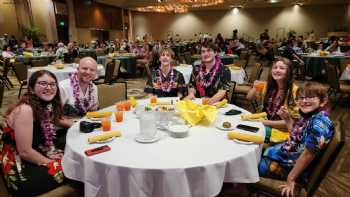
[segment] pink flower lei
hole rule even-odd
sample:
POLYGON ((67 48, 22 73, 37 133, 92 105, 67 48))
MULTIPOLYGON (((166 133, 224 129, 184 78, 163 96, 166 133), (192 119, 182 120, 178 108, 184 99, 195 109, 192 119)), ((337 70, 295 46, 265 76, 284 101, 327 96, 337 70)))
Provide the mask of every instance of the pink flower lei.
POLYGON ((199 76, 199 82, 205 87, 209 87, 213 82, 217 75, 220 68, 221 62, 220 58, 218 57, 215 58, 215 63, 213 67, 209 72, 210 76, 209 80, 206 80, 205 77, 206 67, 203 63, 200 65, 199 76))
POLYGON ((166 77, 163 81, 163 78, 162 73, 160 67, 158 70, 158 76, 159 74, 158 81, 160 83, 160 87, 162 91, 166 92, 170 92, 173 87, 175 82, 174 80, 175 76, 174 78, 174 73, 173 68, 171 68, 170 73, 170 81, 167 83, 167 87, 165 87, 166 85, 163 83, 166 81, 166 77))
POLYGON ((54 140, 56 136, 56 132, 54 124, 52 122, 53 113, 52 108, 52 104, 48 104, 50 105, 47 105, 45 111, 44 109, 43 115, 44 119, 40 122, 41 126, 44 136, 45 140, 45 145, 48 147, 52 147, 54 146, 53 142, 53 138, 54 140))
POLYGON ((93 102, 94 104, 92 95, 93 87, 91 81, 88 86, 88 97, 89 98, 80 100, 80 87, 78 79, 77 74, 76 72, 70 74, 70 81, 73 88, 73 93, 75 100, 75 106, 81 113, 85 114, 90 108, 93 104, 93 102))

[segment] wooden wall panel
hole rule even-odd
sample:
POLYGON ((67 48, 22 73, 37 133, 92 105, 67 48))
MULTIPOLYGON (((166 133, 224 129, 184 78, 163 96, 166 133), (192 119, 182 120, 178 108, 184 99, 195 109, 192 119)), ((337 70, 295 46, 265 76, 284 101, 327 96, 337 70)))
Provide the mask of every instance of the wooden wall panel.
POLYGON ((116 7, 103 4, 99 3, 92 3, 88 4, 83 0, 74 0, 74 6, 76 22, 76 26, 79 28, 86 28, 107 29, 111 29, 122 30, 122 22, 121 17, 122 15, 121 8, 116 7))

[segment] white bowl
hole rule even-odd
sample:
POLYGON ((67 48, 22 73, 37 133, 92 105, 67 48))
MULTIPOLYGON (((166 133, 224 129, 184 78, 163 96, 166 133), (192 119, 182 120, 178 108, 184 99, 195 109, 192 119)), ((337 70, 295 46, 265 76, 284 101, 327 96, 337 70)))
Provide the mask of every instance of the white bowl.
POLYGON ((170 125, 168 130, 169 130, 171 136, 177 138, 183 138, 187 136, 188 136, 188 132, 189 128, 187 125, 183 125, 179 124, 177 125, 170 125))

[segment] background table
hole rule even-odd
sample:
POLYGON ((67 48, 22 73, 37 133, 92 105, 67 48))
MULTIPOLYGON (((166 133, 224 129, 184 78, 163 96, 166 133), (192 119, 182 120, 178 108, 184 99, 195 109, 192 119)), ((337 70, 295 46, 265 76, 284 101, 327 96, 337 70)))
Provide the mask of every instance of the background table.
POLYGON ((57 56, 53 54, 53 55, 36 56, 24 56, 22 55, 16 56, 16 61, 23 62, 25 64, 31 64, 32 60, 35 60, 44 59, 46 63, 47 64, 51 63, 56 57, 57 56))
MULTIPOLYGON (((69 78, 69 74, 75 71, 78 65, 74 64, 65 64, 65 67, 62 69, 58 69, 53 66, 37 67, 32 68, 28 69, 28 80, 32 74, 36 71, 41 70, 47 70, 53 73, 56 77, 58 81, 59 82, 68 78, 69 78)), ((97 70, 97 76, 100 77, 105 76, 105 69, 102 65, 98 65, 97 70)))
POLYGON ((340 68, 340 60, 350 58, 350 56, 335 56, 331 55, 327 56, 311 55, 301 55, 302 58, 305 63, 306 71, 305 75, 312 77, 312 79, 319 81, 323 81, 327 79, 325 68, 325 63, 324 61, 326 60, 331 64, 340 68))
MULTIPOLYGON (((67 142, 63 162, 63 172, 68 178, 85 182, 85 196, 156 197, 208 197, 216 195, 220 192, 223 182, 232 182, 251 183, 259 181, 258 167, 262 146, 254 144, 249 145, 241 144, 227 138, 227 131, 222 131, 213 127, 195 126, 190 128, 189 136, 185 138, 173 138, 168 136, 166 132, 159 132, 161 138, 158 142, 151 144, 142 144, 134 141, 139 131, 139 121, 130 111, 124 115, 124 121, 120 123, 112 122, 112 130, 118 130, 122 132, 122 136, 109 143, 110 151, 90 157, 85 156, 84 150, 101 146, 101 144, 88 145, 87 141, 88 137, 93 136, 102 131, 97 131, 87 134, 79 132, 78 123, 74 124, 67 133, 67 142)), ((264 126, 257 122, 247 122, 247 124, 259 127, 258 135, 264 136, 264 126)), ((235 124, 242 123, 238 116, 231 116, 230 120, 235 124)), ((103 111, 114 111, 115 106, 106 109, 103 111)), ((226 110, 239 108, 231 105, 226 110)))
MULTIPOLYGON (((112 57, 112 59, 120 60, 121 64, 120 66, 129 74, 134 75, 136 74, 136 56, 115 56, 117 57, 112 57)), ((109 57, 107 56, 98 56, 97 59, 97 63, 101 64, 105 66, 106 66, 106 59, 109 57)))
MULTIPOLYGON (((233 64, 233 63, 235 59, 239 59, 239 56, 235 55, 222 55, 224 56, 220 56, 221 60, 224 65, 233 64)), ((193 63, 194 62, 197 60, 200 60, 201 58, 201 56, 199 55, 192 55, 191 59, 193 63)))
MULTIPOLYGON (((185 81, 186 85, 187 84, 189 83, 193 67, 192 66, 192 65, 181 64, 181 65, 174 67, 175 69, 183 74, 185 81)), ((244 81, 245 76, 245 72, 243 68, 242 68, 238 70, 232 69, 230 69, 231 75, 231 81, 235 82, 238 84, 242 84, 244 81)))

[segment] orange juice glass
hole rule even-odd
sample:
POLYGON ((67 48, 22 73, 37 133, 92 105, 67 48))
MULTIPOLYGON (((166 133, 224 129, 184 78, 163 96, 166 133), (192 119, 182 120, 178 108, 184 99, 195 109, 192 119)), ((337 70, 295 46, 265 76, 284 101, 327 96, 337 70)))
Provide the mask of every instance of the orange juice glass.
POLYGON ((209 98, 203 98, 202 101, 203 106, 204 105, 208 105, 209 103, 209 98))
POLYGON ((118 102, 116 105, 116 109, 119 111, 124 111, 124 103, 122 102, 118 102))
POLYGON ((157 97, 156 96, 152 96, 150 99, 150 103, 152 104, 156 104, 157 102, 157 97))
POLYGON ((129 101, 125 101, 124 103, 124 107, 125 111, 130 111, 131 109, 131 102, 129 101))
POLYGON ((265 84, 264 82, 256 82, 255 86, 255 90, 260 93, 263 91, 265 84))
POLYGON ((101 122, 102 127, 102 131, 110 131, 111 129, 111 120, 108 118, 103 118, 101 122))
POLYGON ((115 121, 118 122, 122 122, 123 120, 123 111, 118 111, 116 112, 115 113, 115 121))

